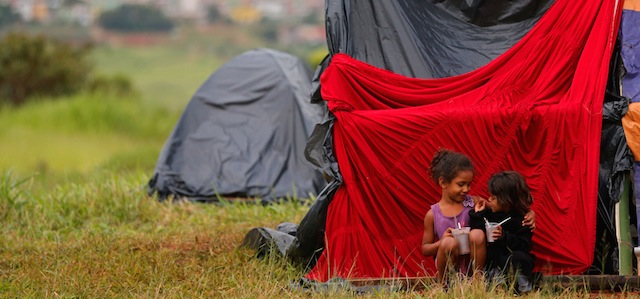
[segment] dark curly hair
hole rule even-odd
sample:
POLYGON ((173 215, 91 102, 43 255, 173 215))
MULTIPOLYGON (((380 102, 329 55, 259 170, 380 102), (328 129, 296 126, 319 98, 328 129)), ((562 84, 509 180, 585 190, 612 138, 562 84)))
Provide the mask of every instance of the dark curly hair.
POLYGON ((521 174, 515 171, 503 171, 492 176, 488 182, 488 189, 491 194, 495 196, 498 202, 509 210, 513 210, 522 215, 526 214, 530 210, 533 200, 529 187, 521 174))
POLYGON ((474 171, 474 167, 470 159, 465 155, 461 153, 446 149, 441 148, 436 151, 430 165, 430 170, 431 176, 437 184, 440 177, 442 177, 445 181, 447 183, 454 179, 460 171, 474 171))

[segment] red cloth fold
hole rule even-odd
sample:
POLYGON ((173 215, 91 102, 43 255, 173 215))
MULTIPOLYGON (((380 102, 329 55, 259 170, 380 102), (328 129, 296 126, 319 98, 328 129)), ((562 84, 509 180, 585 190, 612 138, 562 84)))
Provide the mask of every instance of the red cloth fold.
POLYGON ((323 281, 335 276, 355 278, 370 277, 413 277, 435 274, 433 258, 421 255, 424 214, 440 197, 439 190, 427 172, 431 158, 438 148, 443 147, 466 153, 477 167, 472 193, 488 197, 486 183, 491 174, 504 170, 517 170, 524 175, 533 193, 537 227, 535 231, 533 253, 537 256, 536 269, 549 274, 583 273, 591 264, 594 256, 599 155, 603 99, 609 63, 619 23, 622 2, 610 0, 596 0, 581 2, 558 0, 523 39, 504 54, 478 70, 455 77, 431 80, 410 78, 379 69, 341 54, 336 54, 321 78, 321 94, 336 117, 333 134, 334 148, 344 182, 335 195, 328 211, 324 252, 315 267, 306 277, 323 281))

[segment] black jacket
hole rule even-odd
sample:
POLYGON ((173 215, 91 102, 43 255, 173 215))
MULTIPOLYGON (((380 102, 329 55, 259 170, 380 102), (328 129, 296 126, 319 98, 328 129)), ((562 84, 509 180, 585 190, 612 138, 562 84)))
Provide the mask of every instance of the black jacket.
POLYGON ((471 229, 482 229, 486 234, 484 217, 490 222, 499 222, 509 217, 512 218, 502 225, 502 236, 493 243, 487 243, 487 264, 492 261, 501 261, 506 257, 510 256, 513 251, 519 251, 527 253, 533 258, 530 253, 532 246, 532 239, 533 233, 529 227, 525 227, 521 224, 525 216, 515 213, 503 213, 505 212, 494 213, 488 208, 482 211, 476 212, 473 210, 469 211, 471 229))

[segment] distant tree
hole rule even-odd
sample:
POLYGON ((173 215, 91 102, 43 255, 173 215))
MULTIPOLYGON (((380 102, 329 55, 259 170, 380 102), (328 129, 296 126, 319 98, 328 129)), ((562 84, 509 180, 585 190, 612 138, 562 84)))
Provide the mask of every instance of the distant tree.
POLYGON ((64 0, 62 4, 63 6, 67 7, 71 7, 75 5, 83 4, 87 4, 82 0, 64 0))
POLYGON ((174 23, 163 13, 158 9, 150 6, 135 4, 124 4, 112 10, 102 13, 98 20, 99 25, 106 29, 119 32, 166 32, 173 29, 174 23))
POLYGON ((324 16, 321 14, 311 11, 313 12, 310 12, 302 18, 302 23, 307 24, 316 25, 318 24, 322 24, 324 20, 324 16))
POLYGON ((120 74, 110 76, 105 76, 103 75, 92 78, 87 81, 86 90, 91 93, 111 94, 121 96, 123 96, 135 94, 135 90, 133 84, 129 78, 120 74))
POLYGON ((217 6, 209 6, 207 9, 207 21, 210 23, 228 23, 229 20, 221 13, 217 6))
POLYGON ((278 42, 278 38, 279 22, 275 21, 268 18, 263 18, 258 25, 257 33, 267 42, 278 42))
POLYGON ((10 6, 2 4, 0 4, 0 28, 6 27, 14 24, 20 21, 20 17, 10 6))
POLYGON ((81 90, 84 86, 85 82, 92 67, 87 61, 87 57, 91 49, 89 46, 75 47, 52 39, 48 39, 41 35, 34 36, 18 33, 9 33, 0 40, 0 102, 16 105, 21 104, 31 97, 38 96, 56 96, 72 94, 81 90))

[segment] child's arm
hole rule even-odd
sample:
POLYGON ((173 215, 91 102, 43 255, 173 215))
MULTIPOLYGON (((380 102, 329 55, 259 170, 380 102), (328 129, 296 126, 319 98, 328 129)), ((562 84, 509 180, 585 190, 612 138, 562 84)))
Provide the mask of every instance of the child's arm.
POLYGON ((479 229, 484 230, 485 226, 484 215, 483 211, 478 211, 470 210, 469 213, 470 222, 469 225, 472 229, 479 229))
POLYGON ((486 206, 486 202, 484 198, 479 198, 481 199, 473 202, 475 202, 474 209, 469 211, 470 222, 469 225, 472 229, 484 229, 485 225, 484 218, 484 211, 487 207, 486 206))
POLYGON ((422 254, 426 256, 435 256, 437 253, 440 244, 440 240, 434 242, 435 238, 434 222, 434 218, 432 210, 429 210, 425 216, 424 221, 424 230, 422 244, 422 254))
POLYGON ((533 231, 535 228, 535 213, 533 210, 529 210, 529 213, 528 211, 526 215, 525 213, 524 220, 522 221, 522 225, 524 226, 528 226, 533 231))
POLYGON ((481 210, 484 209, 485 203, 486 203, 486 199, 480 196, 471 196, 472 199, 475 207, 478 207, 479 205, 483 207, 481 210))
POLYGON ((518 225, 516 229, 507 230, 503 228, 502 231, 502 236, 500 237, 500 241, 504 242, 509 249, 513 251, 520 251, 529 252, 532 247, 532 237, 533 233, 529 227, 518 225))

